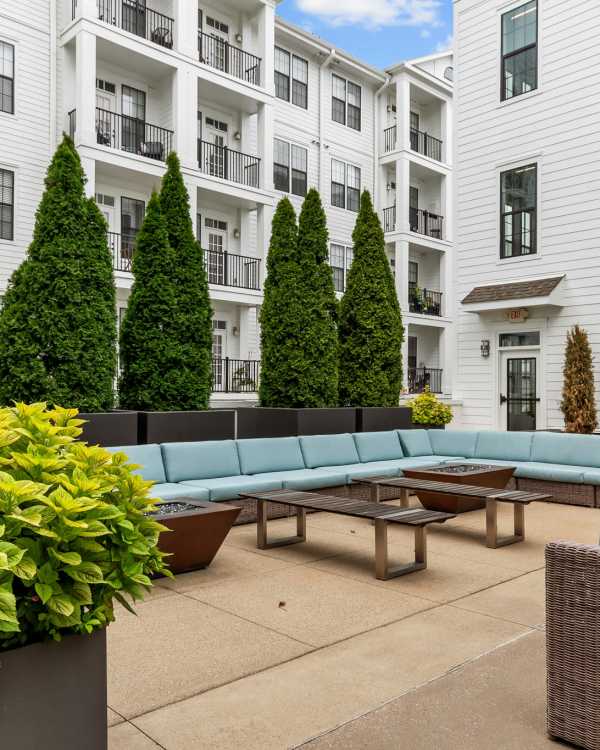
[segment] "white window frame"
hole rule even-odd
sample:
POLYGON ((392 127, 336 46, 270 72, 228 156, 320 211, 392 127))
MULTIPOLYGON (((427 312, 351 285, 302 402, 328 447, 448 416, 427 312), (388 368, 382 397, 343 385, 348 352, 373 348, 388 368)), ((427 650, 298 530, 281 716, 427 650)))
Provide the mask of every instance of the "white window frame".
POLYGON ((331 78, 331 120, 335 123, 349 128, 357 132, 362 132, 363 108, 363 87, 354 81, 338 74, 332 71, 331 78), (356 105, 349 104, 349 84, 357 88, 359 92, 360 106, 358 107, 359 115, 359 127, 356 128, 348 124, 348 108, 353 106, 356 110, 356 105), (334 98, 339 101, 343 101, 339 96, 334 96, 334 82, 335 78, 344 83, 344 121, 342 122, 333 118, 333 112, 334 98))
MULTIPOLYGON (((330 166, 330 206, 358 213, 360 206, 360 198, 362 190, 362 168, 358 165, 336 158, 332 156, 330 166), (334 163, 336 163, 344 166, 344 181, 343 185, 344 189, 344 205, 340 206, 333 203, 334 163), (349 189, 353 190, 357 189, 358 193, 358 201, 356 209, 348 208, 348 193, 349 189), (358 170, 358 188, 349 185, 349 169, 358 170)), ((342 183, 335 179, 335 183, 341 185, 342 183)))

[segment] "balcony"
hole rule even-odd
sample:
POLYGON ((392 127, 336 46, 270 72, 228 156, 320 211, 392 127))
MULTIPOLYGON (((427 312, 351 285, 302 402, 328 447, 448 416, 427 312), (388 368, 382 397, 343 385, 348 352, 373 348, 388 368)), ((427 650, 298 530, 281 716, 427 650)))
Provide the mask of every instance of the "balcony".
POLYGON ((136 237, 136 232, 127 233, 122 235, 114 232, 108 232, 108 244, 112 254, 113 262, 113 270, 123 272, 131 272, 133 255, 136 237))
POLYGON ((209 250, 205 252, 205 259, 209 283, 217 285, 253 290, 260 290, 260 259, 247 256, 209 250))
POLYGON ((384 208, 382 212, 383 220, 383 231, 386 233, 395 231, 396 227, 396 205, 390 207, 384 208))
POLYGON ((231 149, 227 147, 204 141, 198 141, 199 169, 205 174, 254 188, 259 188, 260 176, 260 158, 231 149))
POLYGON ((426 133, 415 129, 411 129, 410 134, 410 146, 413 151, 440 162, 442 161, 442 150, 443 142, 440 140, 426 133))
POLYGON ((411 313, 440 317, 442 314, 442 293, 425 289, 421 289, 413 282, 409 282, 409 309, 411 313))
POLYGON ((260 360, 246 360, 227 358, 212 358, 212 384, 213 393, 253 393, 258 391, 260 360))
MULTIPOLYGON (((99 20, 103 21, 168 49, 173 49, 174 31, 174 19, 164 14, 147 7, 145 0, 97 0, 99 20)), ((76 18, 77 0, 72 0, 72 19, 76 18)))
POLYGON ((428 385, 430 391, 437 394, 442 393, 442 376, 443 370, 441 369, 423 367, 408 368, 408 390, 411 394, 423 392, 428 385))
POLYGON ((396 125, 389 127, 384 130, 384 152, 388 153, 396 149, 397 131, 396 125))
POLYGON ((410 231, 419 234, 431 237, 437 239, 443 239, 443 217, 429 211, 416 208, 410 208, 409 213, 410 231))
POLYGON ((231 44, 227 41, 203 32, 198 32, 198 40, 199 58, 201 62, 211 67, 231 75, 239 79, 258 86, 261 84, 261 58, 247 52, 231 44))
MULTIPOLYGON (((159 161, 165 161, 166 157, 173 149, 173 142, 174 132, 165 128, 151 124, 139 119, 123 115, 96 107, 96 140, 97 144, 159 161)), ((76 110, 72 110, 69 114, 69 129, 71 137, 74 139, 77 125, 76 110)))

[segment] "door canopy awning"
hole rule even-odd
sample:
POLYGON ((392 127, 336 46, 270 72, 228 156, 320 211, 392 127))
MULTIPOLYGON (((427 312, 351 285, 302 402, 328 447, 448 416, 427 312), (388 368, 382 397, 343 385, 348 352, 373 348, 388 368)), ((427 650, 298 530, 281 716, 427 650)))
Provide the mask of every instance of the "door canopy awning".
POLYGON ((478 313, 515 308, 550 307, 563 307, 562 294, 565 276, 550 277, 527 279, 527 280, 479 286, 471 290, 462 301, 463 309, 468 312, 478 313))

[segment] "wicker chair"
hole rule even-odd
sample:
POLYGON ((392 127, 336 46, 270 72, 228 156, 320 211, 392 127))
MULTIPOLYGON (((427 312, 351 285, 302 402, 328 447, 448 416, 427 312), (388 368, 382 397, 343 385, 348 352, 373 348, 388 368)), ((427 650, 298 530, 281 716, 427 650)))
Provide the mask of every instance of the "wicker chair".
POLYGON ((553 737, 592 750, 600 750, 600 546, 559 541, 548 544, 546 548, 547 666, 548 709, 547 716, 548 733, 553 737))

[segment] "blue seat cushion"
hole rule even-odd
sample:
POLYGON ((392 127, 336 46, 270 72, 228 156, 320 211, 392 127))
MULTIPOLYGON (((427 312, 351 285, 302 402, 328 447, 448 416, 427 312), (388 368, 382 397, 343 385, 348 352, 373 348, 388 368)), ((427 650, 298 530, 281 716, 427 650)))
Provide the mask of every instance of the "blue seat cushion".
POLYGON ((148 444, 146 445, 140 445, 109 447, 105 449, 112 453, 124 453, 127 457, 130 463, 140 465, 140 469, 134 470, 134 473, 141 476, 146 480, 161 483, 167 482, 160 445, 156 444, 148 444))
POLYGON ((475 458, 471 459, 466 459, 462 462, 466 464, 481 465, 500 466, 517 467, 523 464, 528 462, 513 461, 501 459, 493 458, 488 459, 482 458, 475 458))
POLYGON ((275 479, 281 481, 284 489, 292 489, 300 491, 312 490, 337 486, 344 486, 347 482, 347 476, 345 472, 336 470, 336 467, 329 467, 323 470, 317 469, 307 469, 292 471, 267 473, 255 475, 257 479, 275 479))
POLYGON ((584 470, 580 467, 575 467, 562 464, 557 464, 542 462, 525 462, 518 464, 515 474, 518 478, 524 478, 542 480, 554 482, 562 482, 579 484, 584 482, 584 470))
POLYGON ((304 436, 299 438, 306 468, 316 468, 326 466, 333 466, 359 463, 360 460, 353 437, 349 432, 343 434, 304 436))
POLYGON ((397 430, 405 456, 413 457, 424 456, 433 454, 432 448, 429 436, 429 430, 415 429, 417 430, 397 430))
POLYGON ((361 462, 380 461, 399 459, 405 457, 398 436, 397 431, 383 431, 381 432, 354 433, 354 439, 361 462))
POLYGON ((600 468, 600 437, 592 435, 582 435, 547 433, 540 432, 534 434, 532 442, 531 461, 540 462, 600 468))
POLYGON ((181 482, 182 487, 201 487, 209 490, 209 497, 210 501, 221 501, 235 499, 239 498, 239 494, 245 492, 259 492, 284 488, 280 479, 264 479, 254 476, 243 476, 237 475, 233 476, 195 480, 188 480, 181 482))
POLYGON ((304 461, 298 437, 285 437, 283 438, 245 439, 236 441, 242 474, 255 474, 281 471, 300 470, 305 468, 304 461))
POLYGON ((479 432, 473 431, 456 431, 436 430, 434 429, 429 431, 429 438, 434 455, 460 455, 471 459, 475 454, 477 440, 479 432))
POLYGON ((208 479, 222 477, 228 477, 241 474, 236 444, 234 440, 224 440, 220 441, 188 442, 162 443, 161 448, 168 482, 178 482, 199 479, 208 479))
POLYGON ((531 460, 531 447, 534 432, 511 432, 481 431, 478 438, 475 455, 475 458, 492 459, 498 459, 508 461, 525 461, 527 462, 531 460))
POLYGON ((586 467, 581 467, 584 472, 584 483, 594 485, 600 485, 600 469, 596 468, 586 467))
POLYGON ((199 487, 186 487, 177 483, 160 483, 154 485, 150 491, 150 497, 168 500, 184 497, 192 498, 196 500, 209 500, 209 490, 199 487))
POLYGON ((342 472, 346 475, 348 483, 353 478, 360 478, 372 476, 387 476, 394 477, 399 475, 398 459, 391 461, 378 461, 344 465, 336 467, 319 467, 326 472, 342 472))

